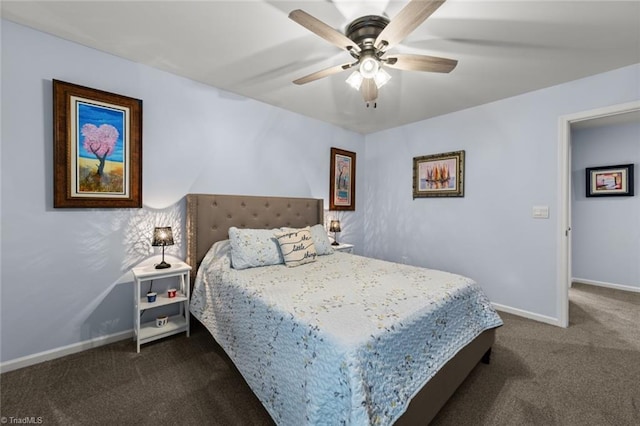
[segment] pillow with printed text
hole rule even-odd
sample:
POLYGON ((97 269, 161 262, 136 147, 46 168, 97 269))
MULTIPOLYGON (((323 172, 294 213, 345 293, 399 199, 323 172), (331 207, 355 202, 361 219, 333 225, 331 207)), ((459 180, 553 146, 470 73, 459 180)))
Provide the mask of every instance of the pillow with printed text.
MULTIPOLYGON (((334 252, 331 242, 328 237, 327 232, 323 225, 317 224, 309 227, 314 245, 316 250, 317 255, 326 255, 333 254, 334 252)), ((304 228, 296 228, 284 227, 279 229, 283 230, 281 231, 288 232, 297 231, 300 229, 306 229, 304 228)))
POLYGON ((293 267, 316 261, 317 254, 309 227, 300 229, 286 232, 276 233, 276 237, 286 266, 293 267))

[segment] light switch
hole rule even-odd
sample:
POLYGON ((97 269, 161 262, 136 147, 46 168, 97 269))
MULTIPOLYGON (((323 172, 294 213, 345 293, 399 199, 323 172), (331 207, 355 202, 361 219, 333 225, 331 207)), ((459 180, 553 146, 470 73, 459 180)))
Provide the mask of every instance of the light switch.
POLYGON ((547 206, 533 206, 533 215, 532 213, 533 218, 544 219, 548 219, 549 217, 549 207, 547 206))

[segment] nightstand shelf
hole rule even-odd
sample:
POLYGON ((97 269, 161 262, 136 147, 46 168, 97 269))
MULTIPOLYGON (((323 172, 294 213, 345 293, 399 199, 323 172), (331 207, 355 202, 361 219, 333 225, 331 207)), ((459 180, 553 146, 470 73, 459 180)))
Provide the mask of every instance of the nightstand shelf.
POLYGON ((184 316, 178 315, 170 316, 167 324, 161 328, 156 327, 155 320, 143 323, 140 325, 139 339, 141 343, 146 343, 186 331, 187 327, 187 321, 184 316))
POLYGON ((139 302, 140 310, 143 311, 149 309, 158 307, 168 305, 175 303, 187 301, 188 299, 185 295, 181 293, 177 293, 176 297, 170 298, 165 294, 158 294, 155 302, 148 303, 146 297, 140 298, 139 302))
POLYGON ((190 275, 191 267, 183 262, 177 261, 172 263, 171 268, 161 269, 155 269, 154 265, 132 268, 135 283, 134 298, 134 340, 139 354, 141 345, 147 343, 186 331, 187 338, 190 333, 189 309, 190 289, 190 275), (172 285, 169 287, 177 290, 175 297, 168 297, 167 288, 156 289, 157 296, 154 302, 148 302, 146 295, 146 285, 144 294, 142 282, 167 279, 172 277, 178 281, 176 286, 172 285), (156 326, 156 316, 151 314, 156 309, 162 307, 168 307, 172 305, 178 305, 179 313, 168 317, 167 324, 160 327, 156 326), (142 318, 145 313, 152 318, 142 322, 142 318))

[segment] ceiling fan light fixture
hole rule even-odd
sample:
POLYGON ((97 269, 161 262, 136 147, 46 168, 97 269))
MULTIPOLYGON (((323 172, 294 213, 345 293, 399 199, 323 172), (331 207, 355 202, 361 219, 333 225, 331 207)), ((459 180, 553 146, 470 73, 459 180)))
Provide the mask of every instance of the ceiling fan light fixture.
MULTIPOLYGON (((356 19, 349 24, 343 34, 332 27, 300 9, 293 10, 289 15, 291 19, 335 46, 347 51, 356 61, 324 69, 293 81, 296 85, 305 84, 352 68, 357 67, 346 80, 347 84, 359 91, 368 107, 372 102, 375 109, 379 89, 391 80, 391 75, 382 67, 389 67, 399 70, 447 73, 454 69, 458 61, 450 59, 425 55, 401 54, 385 57, 386 51, 402 41, 444 3, 445 0, 409 0, 392 21, 384 15, 367 15, 356 19)), ((351 0, 330 0, 335 3, 346 2, 351 0)), ((385 6, 390 0, 384 0, 385 6)))
POLYGON ((379 69, 379 62, 374 57, 370 56, 366 56, 366 57, 362 59, 359 68, 360 73, 361 73, 363 78, 373 78, 377 73, 379 69))
POLYGON ((356 90, 359 90, 363 81, 363 77, 360 72, 356 69, 346 80, 346 81, 350 86, 356 90))
POLYGON ((377 87, 380 88, 383 86, 391 79, 391 75, 382 68, 380 68, 374 77, 374 80, 377 87))

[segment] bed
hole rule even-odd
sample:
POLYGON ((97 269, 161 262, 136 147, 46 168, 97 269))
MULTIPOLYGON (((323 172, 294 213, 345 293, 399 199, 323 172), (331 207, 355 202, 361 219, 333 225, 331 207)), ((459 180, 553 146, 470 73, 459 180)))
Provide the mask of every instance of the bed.
POLYGON ((337 252, 317 257, 313 262, 292 268, 279 264, 237 270, 230 267, 229 229, 271 230, 281 228, 295 230, 324 223, 323 199, 189 194, 187 198, 187 261, 194 269, 191 312, 208 330, 229 356, 276 423, 282 425, 317 424, 397 424, 428 424, 480 360, 488 364, 496 329, 502 322, 475 283, 461 276, 337 252), (440 311, 429 320, 421 319, 425 299, 433 310, 445 304, 415 283, 426 280, 434 283, 432 291, 453 301, 449 311, 440 311), (482 319, 477 323, 466 317, 469 310, 482 319), (369 302, 360 303, 358 297, 367 298, 365 292, 375 295, 369 302), (387 280, 395 287, 387 291, 387 280))

